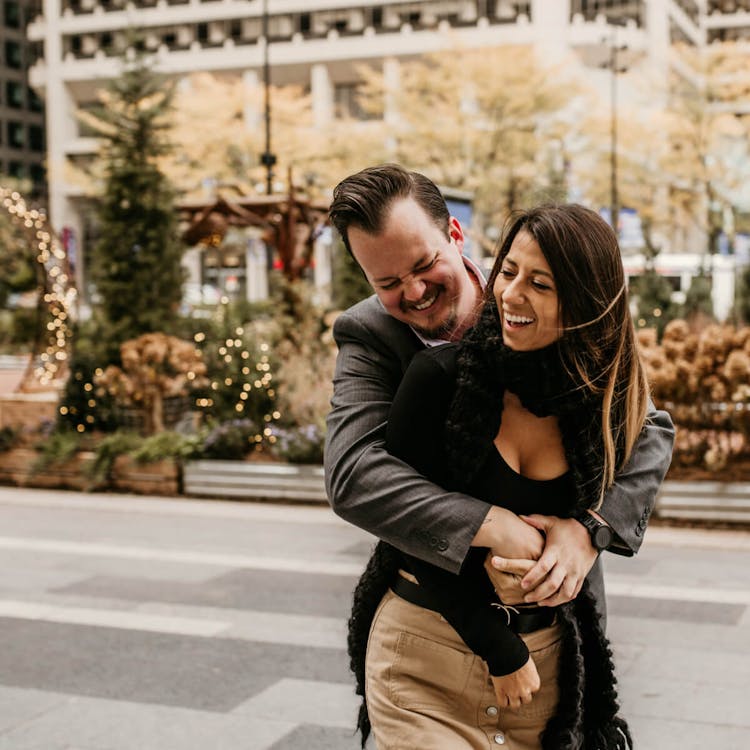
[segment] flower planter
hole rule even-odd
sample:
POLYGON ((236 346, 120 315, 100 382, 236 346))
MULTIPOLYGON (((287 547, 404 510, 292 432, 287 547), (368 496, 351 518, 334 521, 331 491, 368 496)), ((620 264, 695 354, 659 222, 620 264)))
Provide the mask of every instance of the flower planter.
POLYGON ((120 456, 115 460, 108 480, 95 487, 85 471, 86 465, 96 455, 90 451, 79 451, 66 461, 52 464, 39 471, 33 471, 32 467, 39 454, 31 448, 18 448, 0 453, 0 484, 24 487, 67 489, 83 491, 94 489, 166 496, 180 495, 181 471, 176 460, 163 460, 146 464, 140 464, 128 456, 120 456))
POLYGON ((66 461, 56 463, 38 471, 33 470, 33 464, 38 460, 39 455, 35 450, 27 448, 16 448, 0 453, 0 483, 24 487, 57 488, 79 490, 89 489, 91 482, 86 476, 84 469, 87 462, 94 458, 93 452, 85 451, 79 451, 66 461))
POLYGON ((118 491, 165 496, 172 496, 180 494, 180 467, 177 461, 173 459, 166 459, 149 463, 139 463, 126 454, 116 458, 110 476, 109 487, 118 491))

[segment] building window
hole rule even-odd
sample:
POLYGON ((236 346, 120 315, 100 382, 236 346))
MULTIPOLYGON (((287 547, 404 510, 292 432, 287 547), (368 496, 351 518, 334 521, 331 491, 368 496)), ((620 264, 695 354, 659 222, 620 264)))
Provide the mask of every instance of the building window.
POLYGON ((359 101, 359 87, 357 83, 341 83, 335 84, 334 91, 334 102, 335 116, 340 119, 350 118, 358 120, 367 120, 374 117, 362 109, 359 101))
POLYGON ((6 81, 5 92, 7 106, 17 109, 23 108, 24 104, 24 87, 19 81, 6 81))
POLYGON ((8 165, 8 175, 16 179, 21 180, 26 177, 26 169, 25 165, 21 162, 17 161, 10 161, 8 165))
POLYGON ((46 178, 44 166, 40 164, 31 164, 29 168, 30 172, 30 176, 32 183, 36 186, 43 186, 46 178))
POLYGON ((29 125, 29 145, 30 149, 36 152, 44 152, 45 148, 44 143, 44 131, 42 127, 38 125, 29 125))
POLYGON ((10 147, 20 149, 24 148, 25 144, 25 133, 23 124, 15 121, 8 121, 8 143, 10 147))
POLYGON ((21 46, 18 42, 12 41, 5 41, 5 61, 7 66, 14 69, 22 69, 22 55, 21 46))
POLYGON ((5 26, 9 28, 20 28, 21 24, 21 16, 19 3, 15 0, 5 0, 4 5, 4 18, 5 26))
POLYGON ((43 102, 33 89, 27 86, 27 97, 29 109, 33 112, 42 112, 44 107, 43 102))

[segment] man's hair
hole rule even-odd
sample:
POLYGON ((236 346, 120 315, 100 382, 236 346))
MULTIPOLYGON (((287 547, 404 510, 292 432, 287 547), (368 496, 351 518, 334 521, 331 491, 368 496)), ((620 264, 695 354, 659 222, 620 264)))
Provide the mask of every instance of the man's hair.
POLYGON ((341 236, 348 252, 352 253, 348 235, 349 228, 353 226, 369 234, 377 235, 381 232, 393 202, 402 198, 412 198, 426 213, 448 238, 450 215, 444 198, 436 184, 420 173, 408 171, 396 164, 385 164, 367 168, 346 178, 337 185, 333 192, 333 199, 329 211, 330 221, 341 236))

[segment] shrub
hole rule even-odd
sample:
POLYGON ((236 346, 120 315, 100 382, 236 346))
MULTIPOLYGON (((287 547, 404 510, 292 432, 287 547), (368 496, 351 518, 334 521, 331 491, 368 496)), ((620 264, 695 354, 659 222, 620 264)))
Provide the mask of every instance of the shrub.
POLYGON ((14 447, 18 439, 19 434, 19 430, 11 426, 5 426, 0 429, 0 453, 7 451, 14 447))
POLYGON ((200 455, 205 458, 232 460, 243 460, 249 451, 262 441, 262 436, 256 423, 249 419, 237 419, 218 424, 211 429, 200 448, 200 455))
POLYGON ((30 471, 34 474, 44 472, 48 467, 68 461, 80 449, 81 439, 80 434, 66 431, 58 431, 51 434, 35 446, 38 455, 30 467, 30 471))
POLYGON ((308 424, 303 426, 287 427, 273 427, 274 447, 274 453, 280 457, 292 463, 308 464, 313 463, 323 463, 324 430, 314 424, 308 424))

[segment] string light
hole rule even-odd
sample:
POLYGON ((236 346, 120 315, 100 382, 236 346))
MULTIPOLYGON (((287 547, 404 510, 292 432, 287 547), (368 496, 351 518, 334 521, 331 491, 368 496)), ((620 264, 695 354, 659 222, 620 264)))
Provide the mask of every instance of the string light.
MULTIPOLYGON (((236 394, 234 403, 227 404, 238 416, 251 410, 250 396, 253 390, 264 390, 267 397, 272 400, 276 397, 275 390, 269 386, 273 379, 272 368, 268 354, 270 347, 267 343, 261 343, 258 348, 262 354, 252 363, 253 356, 241 337, 245 332, 244 327, 235 327, 233 336, 228 336, 215 346, 214 355, 211 359, 220 368, 224 367, 224 371, 215 373, 218 378, 210 383, 211 391, 218 392, 225 388, 236 394)), ((258 433, 247 437, 250 450, 262 451, 264 443, 273 444, 278 441, 272 430, 273 423, 281 419, 281 412, 273 406, 268 412, 260 417, 262 426, 258 433)), ((198 397, 194 402, 197 408, 209 412, 223 400, 218 398, 198 397)), ((206 333, 201 331, 194 334, 193 339, 196 343, 205 346, 210 343, 206 333)), ((225 310, 221 307, 218 312, 219 320, 224 320, 225 310)))
MULTIPOLYGON (((17 224, 25 230, 38 263, 44 268, 44 283, 39 296, 45 304, 49 319, 46 326, 47 336, 32 354, 32 360, 39 360, 40 364, 33 369, 33 375, 42 386, 51 385, 64 374, 70 340, 72 333, 67 324, 68 312, 73 309, 76 297, 76 290, 70 283, 68 272, 66 252, 46 227, 46 214, 36 209, 29 209, 19 193, 8 188, 0 187, 0 202, 10 215, 17 218, 17 224)), ((79 432, 86 428, 78 425, 79 432)))

